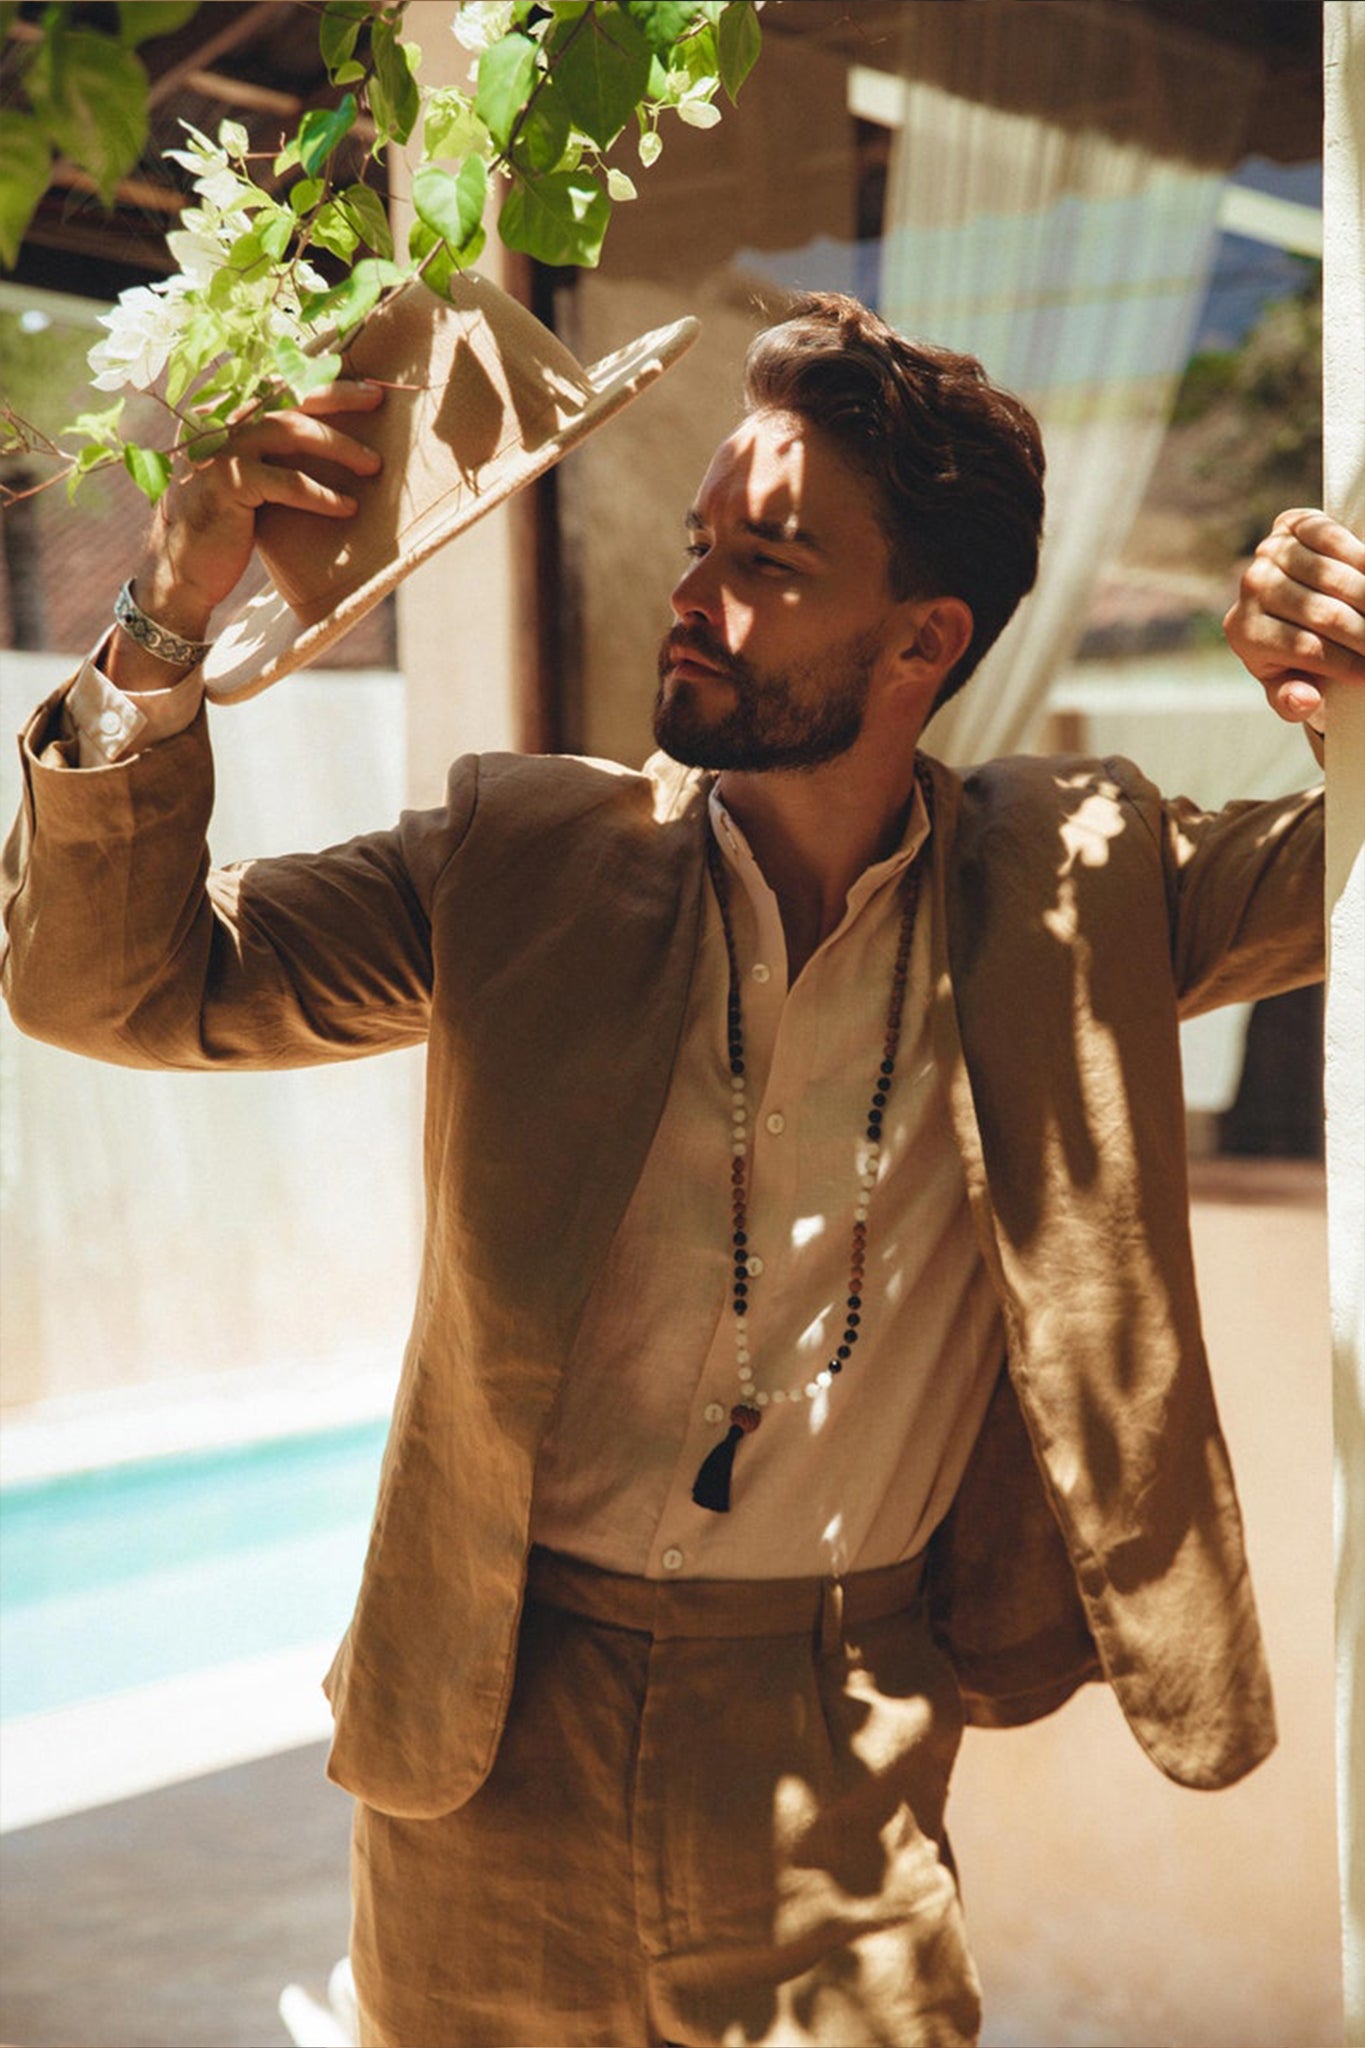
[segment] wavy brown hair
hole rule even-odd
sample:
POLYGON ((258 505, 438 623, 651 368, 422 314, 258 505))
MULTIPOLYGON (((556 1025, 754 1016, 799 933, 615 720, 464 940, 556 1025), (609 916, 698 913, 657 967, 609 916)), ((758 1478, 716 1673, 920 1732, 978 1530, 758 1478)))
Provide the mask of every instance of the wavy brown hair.
POLYGON ((787 317, 756 335, 745 362, 745 410, 790 412, 819 429, 875 488, 879 519, 890 546, 889 579, 893 598, 952 595, 968 603, 975 627, 968 648, 939 688, 935 710, 963 686, 1035 580, 1044 509, 1044 456, 1037 422, 1021 401, 992 383, 975 357, 905 339, 862 303, 841 293, 809 293, 797 299, 787 317))

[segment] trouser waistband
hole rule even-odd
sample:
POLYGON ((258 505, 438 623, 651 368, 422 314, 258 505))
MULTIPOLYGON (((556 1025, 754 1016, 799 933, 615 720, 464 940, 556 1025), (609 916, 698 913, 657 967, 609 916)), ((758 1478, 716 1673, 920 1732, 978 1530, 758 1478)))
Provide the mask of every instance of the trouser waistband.
POLYGON ((923 1578, 924 1552, 905 1562, 837 1578, 801 1577, 755 1580, 657 1580, 615 1573, 537 1546, 530 1553, 526 1597, 602 1624, 649 1634, 657 1639, 734 1638, 811 1634, 818 1637, 821 1649, 830 1652, 842 1644, 845 1628, 887 1618, 914 1605, 923 1578))

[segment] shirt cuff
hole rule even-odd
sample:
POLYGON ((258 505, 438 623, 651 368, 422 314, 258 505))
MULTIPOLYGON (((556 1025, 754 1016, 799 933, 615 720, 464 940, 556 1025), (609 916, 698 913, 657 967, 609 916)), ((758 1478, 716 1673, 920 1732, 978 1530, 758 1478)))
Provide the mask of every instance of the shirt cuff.
POLYGON ((78 743, 78 764, 80 768, 108 766, 130 758, 157 742, 170 738, 189 727, 196 716, 202 696, 202 683, 191 675, 161 691, 126 693, 117 688, 96 664, 104 643, 83 665, 65 700, 78 743))

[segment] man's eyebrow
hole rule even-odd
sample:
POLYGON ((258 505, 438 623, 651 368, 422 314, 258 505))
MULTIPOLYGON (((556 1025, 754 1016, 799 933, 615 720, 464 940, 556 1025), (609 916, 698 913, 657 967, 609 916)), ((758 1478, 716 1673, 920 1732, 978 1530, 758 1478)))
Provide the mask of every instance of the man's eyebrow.
MULTIPOLYGON (((800 547, 813 554, 823 558, 825 550, 813 534, 791 521, 742 519, 737 522, 741 531, 766 542, 800 547)), ((685 514, 685 525, 688 531, 704 530, 708 524, 694 506, 685 514)))

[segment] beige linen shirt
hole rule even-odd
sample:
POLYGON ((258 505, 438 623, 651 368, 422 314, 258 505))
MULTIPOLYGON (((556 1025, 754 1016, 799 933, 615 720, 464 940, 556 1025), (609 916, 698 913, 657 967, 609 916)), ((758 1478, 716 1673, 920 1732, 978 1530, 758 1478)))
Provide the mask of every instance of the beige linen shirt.
POLYGON ((849 892, 844 917, 790 987, 779 907, 739 827, 713 790, 710 822, 730 874, 751 1114, 749 1338, 756 1384, 771 1396, 760 1427, 738 1447, 729 1514, 697 1507, 690 1490, 702 1458, 723 1437, 738 1390, 731 1297, 729 1080, 725 1028, 728 967, 719 907, 710 889, 677 1063, 646 1165, 587 1307, 537 1472, 531 1531, 535 1540, 608 1569, 653 1577, 748 1578, 849 1572, 897 1562, 920 1551, 955 1495, 1005 1348, 999 1309, 974 1237, 962 1168, 929 1035, 931 890, 922 889, 897 1060, 872 1211, 859 1341, 844 1373, 811 1400, 805 1392, 841 1338, 868 1103, 882 1050, 902 899, 897 884, 914 858, 930 858, 928 817, 918 788, 904 838, 893 856, 868 868, 849 892))

